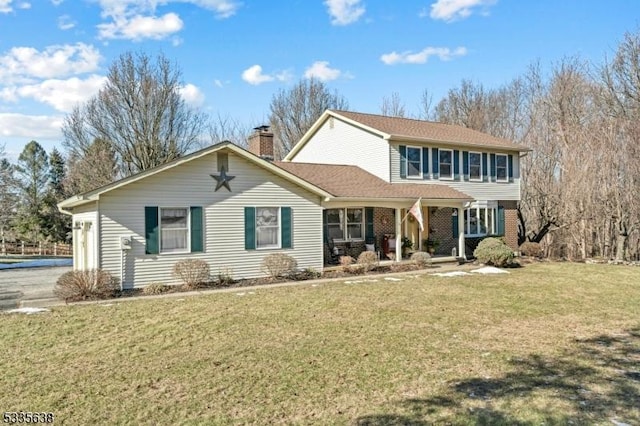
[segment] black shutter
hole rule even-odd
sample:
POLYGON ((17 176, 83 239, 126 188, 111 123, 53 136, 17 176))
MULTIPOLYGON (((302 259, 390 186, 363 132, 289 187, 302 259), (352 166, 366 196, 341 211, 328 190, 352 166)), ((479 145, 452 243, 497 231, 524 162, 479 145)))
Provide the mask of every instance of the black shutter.
POLYGON ((504 236, 505 234, 505 216, 504 207, 502 206, 498 206, 497 211, 497 235, 500 236, 504 236))
POLYGON ((202 207, 196 206, 192 206, 190 209, 190 213, 191 227, 190 231, 191 249, 191 253, 198 252, 203 252, 203 248, 204 246, 203 241, 204 237, 203 230, 203 211, 202 207))
POLYGON ((509 182, 513 182, 514 181, 513 170, 513 155, 509 154, 507 158, 508 162, 508 174, 509 182))
POLYGON ((458 215, 452 215, 452 234, 453 238, 458 238, 459 234, 458 219, 458 215))
POLYGON ((145 206, 145 254, 159 254, 159 227, 158 206, 145 206))
POLYGON ((406 152, 406 146, 402 145, 399 146, 400 160, 400 178, 405 179, 407 176, 406 152))
POLYGON ((422 172, 423 176, 423 179, 429 179, 429 148, 423 146, 422 151, 422 162, 423 168, 422 172))
POLYGON ((467 151, 463 151, 463 178, 465 181, 469 181, 470 176, 469 167, 469 152, 467 151))
POLYGON ((256 248, 255 230, 255 207, 245 207, 245 250, 251 250, 256 248))
POLYGON ((432 148, 432 170, 434 180, 439 178, 439 157, 438 148, 432 148))
POLYGON ((483 176, 482 180, 483 182, 487 182, 489 173, 488 172, 488 157, 487 153, 483 153, 482 156, 482 162, 483 176))
POLYGON ((490 168, 491 174, 490 173, 491 178, 489 179, 493 182, 496 182, 497 178, 497 171, 496 154, 492 153, 491 155, 490 153, 490 160, 491 164, 490 168))
POLYGON ((454 149, 453 154, 453 162, 454 176, 454 180, 459 180, 460 178, 460 170, 459 151, 454 149))
POLYGON ((291 207, 281 207, 281 248, 292 248, 292 212, 291 207))
POLYGON ((374 229, 374 207, 365 207, 365 240, 366 242, 370 241, 375 240, 374 229))

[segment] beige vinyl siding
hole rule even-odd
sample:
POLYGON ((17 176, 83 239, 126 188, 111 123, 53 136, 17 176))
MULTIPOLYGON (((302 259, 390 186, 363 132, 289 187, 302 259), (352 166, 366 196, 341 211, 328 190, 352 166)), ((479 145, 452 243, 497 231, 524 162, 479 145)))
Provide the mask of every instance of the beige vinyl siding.
MULTIPOLYGON (((455 149, 459 150, 460 159, 459 163, 462 171, 463 164, 462 151, 469 151, 513 155, 513 170, 514 178, 512 183, 508 182, 484 182, 464 181, 460 172, 460 180, 445 180, 433 179, 432 170, 432 151, 429 152, 429 175, 430 179, 423 180, 415 179, 401 179, 399 165, 400 164, 399 143, 394 143, 389 145, 391 172, 391 183, 422 183, 447 185, 468 195, 477 200, 520 200, 520 181, 519 158, 518 153, 512 152, 494 151, 478 149, 470 149, 466 147, 454 148, 456 147, 442 147, 435 145, 420 145, 424 146, 448 149, 455 149)), ((417 146, 415 144, 409 143, 403 145, 417 146)))
MULTIPOLYGON (((73 209, 72 222, 72 228, 78 222, 83 222, 88 221, 92 222, 93 232, 95 232, 94 245, 92 253, 94 258, 93 262, 95 265, 99 265, 99 254, 98 231, 99 227, 98 216, 98 202, 93 202, 75 208, 73 209)), ((80 268, 80 257, 81 241, 76 241, 76 238, 80 237, 79 233, 76 230, 72 229, 72 239, 73 261, 74 270, 80 268)))
POLYGON ((334 117, 329 117, 312 136, 291 161, 293 162, 355 165, 388 182, 390 178, 389 173, 389 156, 388 143, 379 136, 361 129, 334 117))
POLYGON ((102 267, 119 276, 120 266, 119 235, 133 235, 133 248, 127 253, 125 283, 130 288, 133 282, 137 288, 153 282, 179 283, 172 275, 172 268, 177 261, 187 258, 204 259, 210 264, 212 276, 227 270, 235 279, 262 276, 261 265, 263 258, 270 253, 281 252, 294 256, 300 268, 322 269, 323 263, 322 242, 322 212, 318 197, 236 155, 229 153, 229 166, 228 175, 235 176, 230 182, 232 193, 223 188, 214 192, 216 182, 209 174, 217 174, 216 154, 212 153, 178 167, 170 169, 102 195, 100 200, 102 260, 102 267), (146 255, 145 250, 145 206, 174 207, 202 206, 204 219, 204 253, 146 255), (244 250, 244 206, 287 206, 292 208, 292 249, 264 250, 244 250))

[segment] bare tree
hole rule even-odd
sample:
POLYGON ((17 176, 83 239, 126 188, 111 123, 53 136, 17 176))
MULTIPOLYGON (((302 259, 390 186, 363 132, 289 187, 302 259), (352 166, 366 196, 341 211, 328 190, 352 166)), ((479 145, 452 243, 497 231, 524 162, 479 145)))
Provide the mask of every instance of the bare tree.
POLYGON ((274 152, 276 159, 283 158, 309 129, 325 110, 330 109, 344 110, 349 108, 347 100, 336 92, 331 92, 324 82, 312 78, 302 80, 289 90, 281 90, 273 96, 270 106, 270 115, 269 119, 274 133, 274 152))
POLYGON ((133 54, 128 52, 118 57, 110 67, 105 85, 96 96, 83 105, 76 108, 65 120, 63 127, 64 144, 70 155, 83 156, 96 138, 106 141, 112 146, 122 173, 128 175, 168 162, 186 153, 196 145, 201 135, 205 120, 203 115, 187 105, 181 94, 181 71, 161 54, 155 60, 144 53, 133 54))
POLYGON ((392 92, 391 96, 389 97, 384 96, 382 102, 380 109, 381 115, 385 116, 396 117, 406 117, 406 112, 404 103, 402 101, 398 92, 392 92))
POLYGON ((87 147, 86 152, 82 155, 77 155, 71 154, 68 160, 68 172, 63 183, 66 194, 77 194, 86 192, 110 183, 114 181, 118 174, 118 169, 115 152, 111 144, 101 139, 96 139, 87 147))
POLYGON ((208 125, 208 129, 210 141, 213 144, 223 141, 229 141, 241 147, 246 147, 248 138, 252 131, 252 127, 244 124, 228 115, 224 116, 219 113, 211 119, 208 125))
POLYGON ((429 93, 428 89, 424 89, 421 95, 419 106, 419 113, 417 117, 418 119, 427 120, 434 120, 435 118, 433 108, 433 97, 431 93, 429 93))

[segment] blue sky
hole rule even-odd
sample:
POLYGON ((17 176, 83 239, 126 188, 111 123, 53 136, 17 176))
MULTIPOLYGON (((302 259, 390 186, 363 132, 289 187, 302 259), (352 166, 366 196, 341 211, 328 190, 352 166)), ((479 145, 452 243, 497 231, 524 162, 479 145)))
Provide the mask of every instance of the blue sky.
POLYGON ((272 95, 312 75, 346 97, 352 110, 379 113, 383 97, 397 91, 410 113, 417 113, 421 93, 427 88, 436 102, 465 78, 494 88, 525 72, 529 64, 539 60, 545 70, 564 57, 577 55, 596 64, 612 53, 626 31, 639 31, 640 0, 401 0, 271 0, 0 0, 0 145, 4 144, 10 159, 15 160, 25 144, 34 138, 49 151, 55 146, 61 147, 60 124, 76 102, 83 102, 99 90, 110 62, 124 51, 144 51, 152 55, 161 52, 178 64, 184 74, 184 99, 208 113, 226 115, 251 126, 266 123, 272 95))

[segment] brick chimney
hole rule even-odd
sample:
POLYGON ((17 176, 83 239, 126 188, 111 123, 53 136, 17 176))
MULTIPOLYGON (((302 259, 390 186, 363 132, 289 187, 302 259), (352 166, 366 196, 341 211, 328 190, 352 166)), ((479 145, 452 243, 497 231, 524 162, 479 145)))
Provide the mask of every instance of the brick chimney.
POLYGON ((268 161, 274 161, 274 152, 273 133, 269 130, 269 126, 264 125, 254 128, 254 133, 249 136, 248 143, 248 151, 268 161))

